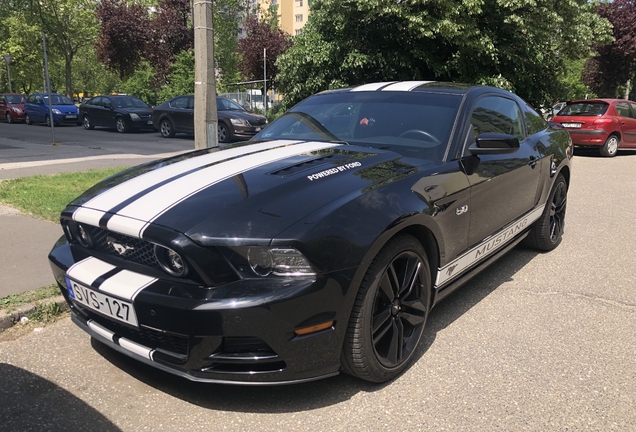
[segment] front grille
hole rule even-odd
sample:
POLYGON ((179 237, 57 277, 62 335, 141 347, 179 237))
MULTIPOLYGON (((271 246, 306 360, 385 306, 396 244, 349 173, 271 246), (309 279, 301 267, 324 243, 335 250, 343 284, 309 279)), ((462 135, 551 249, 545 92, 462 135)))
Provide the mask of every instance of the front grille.
POLYGON ((119 336, 123 337, 151 349, 160 349, 184 356, 188 356, 189 340, 188 336, 168 333, 142 327, 135 329, 101 317, 95 314, 90 313, 92 319, 99 324, 115 333, 119 336))
POLYGON ((88 227, 94 243, 94 247, 97 251, 121 258, 140 264, 160 269, 160 267, 154 252, 154 244, 147 241, 122 234, 110 231, 97 227, 88 227))
POLYGON ((249 125, 254 126, 261 126, 266 124, 266 119, 253 119, 247 120, 246 118, 246 121, 249 125))

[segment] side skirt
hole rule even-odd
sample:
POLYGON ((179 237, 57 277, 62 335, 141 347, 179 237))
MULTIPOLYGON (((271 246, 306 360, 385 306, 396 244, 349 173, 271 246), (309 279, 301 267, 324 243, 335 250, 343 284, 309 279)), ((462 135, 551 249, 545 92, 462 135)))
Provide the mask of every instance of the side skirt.
POLYGON ((433 306, 440 302, 443 299, 491 264, 520 243, 529 233, 529 231, 527 231, 497 252, 464 274, 456 280, 438 290, 434 290, 433 306))

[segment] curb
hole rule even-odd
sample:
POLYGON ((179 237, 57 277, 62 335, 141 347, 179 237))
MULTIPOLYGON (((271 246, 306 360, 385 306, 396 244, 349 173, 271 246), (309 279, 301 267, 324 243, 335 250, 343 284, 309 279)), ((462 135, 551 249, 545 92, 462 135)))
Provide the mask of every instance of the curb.
POLYGON ((8 329, 20 322, 20 319, 34 312, 39 304, 54 302, 59 307, 61 311, 66 311, 70 309, 63 296, 59 294, 59 296, 41 300, 36 303, 26 303, 16 307, 12 312, 7 312, 0 310, 0 332, 8 329))

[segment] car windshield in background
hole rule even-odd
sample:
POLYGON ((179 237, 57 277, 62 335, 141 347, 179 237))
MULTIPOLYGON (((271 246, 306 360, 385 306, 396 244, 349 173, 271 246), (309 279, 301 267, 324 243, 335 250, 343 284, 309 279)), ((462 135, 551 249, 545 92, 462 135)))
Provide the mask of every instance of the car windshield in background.
MULTIPOLYGON (((74 104, 70 99, 65 96, 61 95, 51 95, 52 106, 53 105, 72 105, 74 104)), ((43 97, 46 103, 47 102, 49 98, 48 95, 44 95, 43 97)))
POLYGON ((421 92, 384 93, 380 92, 348 92, 317 95, 306 100, 295 107, 268 127, 253 139, 293 139, 319 141, 343 141, 353 144, 385 149, 390 149, 406 156, 437 160, 443 159, 462 96, 447 94, 432 94, 421 92))
POLYGON ((223 98, 217 98, 217 110, 220 111, 245 111, 245 109, 241 106, 235 102, 229 99, 223 98))
POLYGON ((604 115, 610 105, 600 102, 581 102, 579 103, 574 103, 566 105, 558 114, 560 116, 599 116, 604 115))
POLYGON ((25 103, 25 98, 24 96, 8 95, 9 96, 5 96, 6 102, 12 104, 21 104, 25 103))
POLYGON ((116 107, 121 108, 150 108, 146 103, 139 99, 131 97, 119 97, 117 98, 113 98, 114 104, 115 102, 116 107))

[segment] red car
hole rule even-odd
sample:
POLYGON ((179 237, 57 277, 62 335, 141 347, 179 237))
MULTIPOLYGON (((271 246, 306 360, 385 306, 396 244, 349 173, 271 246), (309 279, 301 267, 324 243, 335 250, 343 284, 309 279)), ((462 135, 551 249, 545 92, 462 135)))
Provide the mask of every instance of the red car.
POLYGON ((25 122, 25 117, 24 104, 26 99, 26 95, 16 94, 0 94, 0 112, 8 123, 19 122, 25 122))
POLYGON ((551 120, 560 124, 569 131, 573 144, 582 147, 598 147, 602 156, 611 157, 615 156, 619 148, 636 148, 636 102, 617 99, 591 99, 587 100, 580 100, 568 101, 565 107, 551 120))

